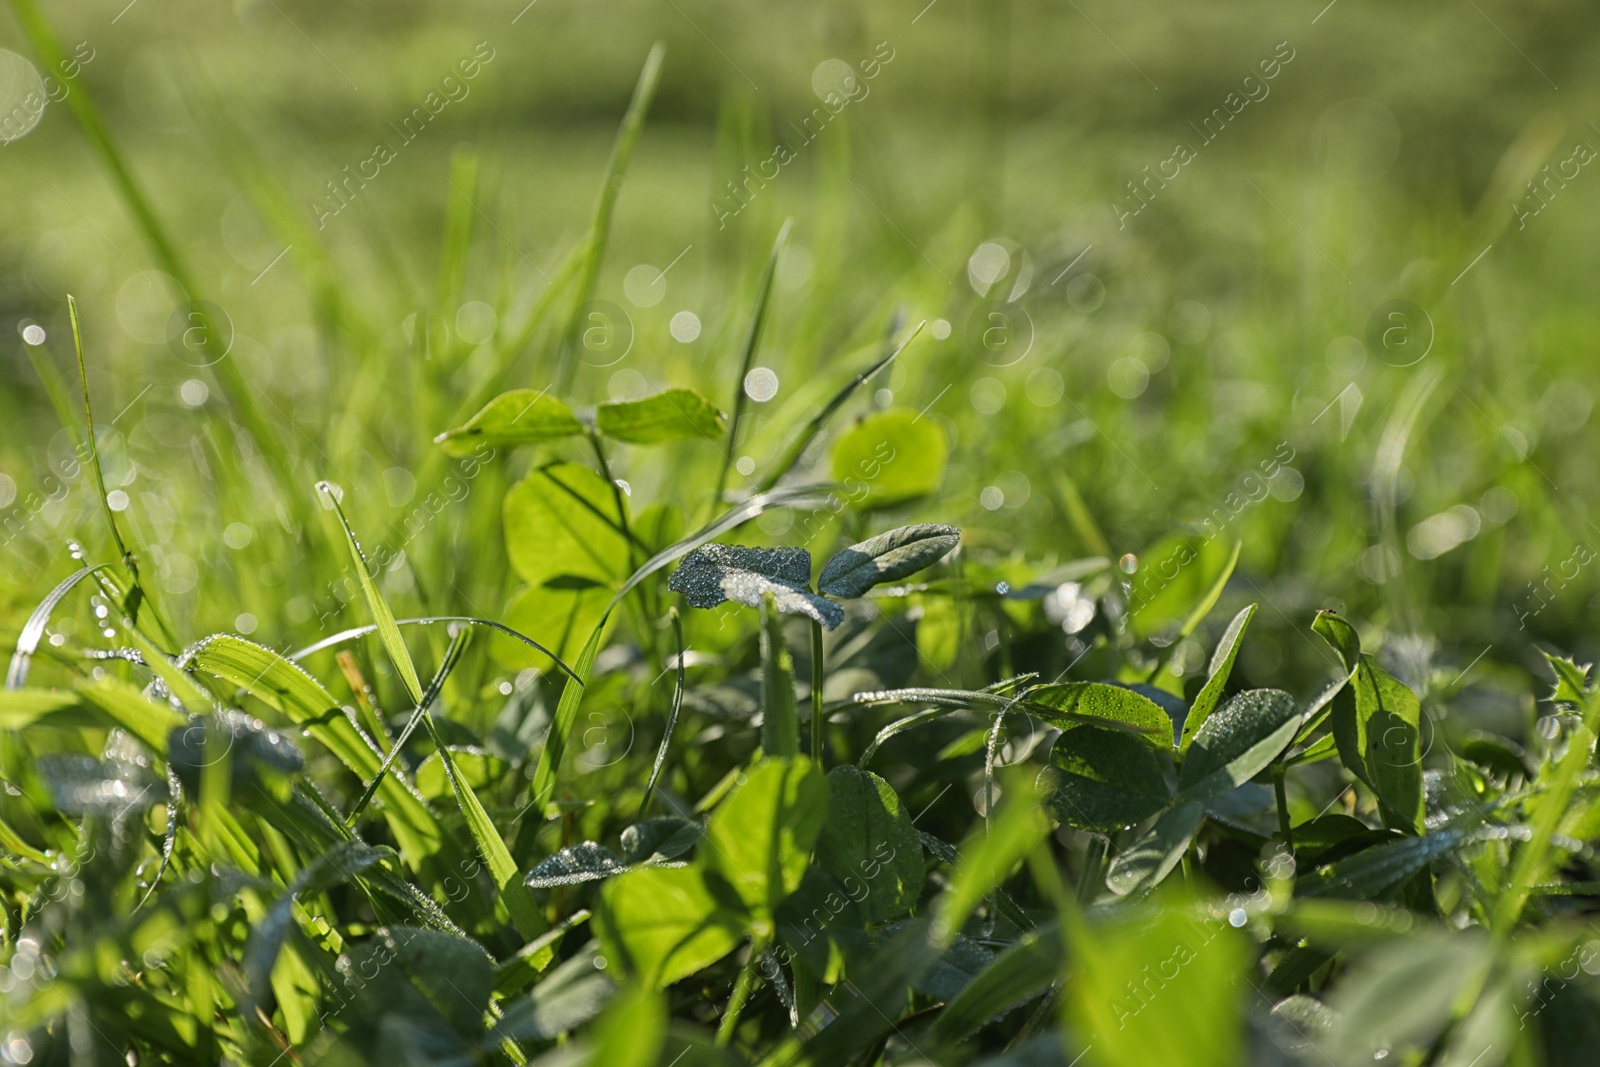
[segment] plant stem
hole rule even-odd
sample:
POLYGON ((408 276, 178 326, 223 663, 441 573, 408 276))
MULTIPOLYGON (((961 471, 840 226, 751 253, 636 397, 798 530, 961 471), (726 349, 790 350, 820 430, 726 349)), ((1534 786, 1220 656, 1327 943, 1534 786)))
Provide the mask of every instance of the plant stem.
POLYGON ((1294 846, 1290 815, 1288 809, 1285 784, 1286 768, 1280 763, 1272 766, 1278 820, 1280 832, 1288 848, 1293 851, 1294 846))
POLYGON ((811 758, 819 769, 824 769, 825 755, 825 724, 823 710, 824 659, 823 631, 819 622, 812 620, 811 667, 812 698, 811 717, 811 758))
POLYGON ((748 963, 739 973, 716 1033, 715 1042, 717 1046, 726 1046, 731 1040, 756 979, 755 968, 768 943, 768 935, 758 935, 752 940, 748 963))

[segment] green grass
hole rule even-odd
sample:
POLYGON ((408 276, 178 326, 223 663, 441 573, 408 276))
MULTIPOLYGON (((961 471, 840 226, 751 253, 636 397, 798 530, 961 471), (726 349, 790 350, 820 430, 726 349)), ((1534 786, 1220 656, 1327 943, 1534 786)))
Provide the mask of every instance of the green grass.
POLYGON ((54 12, 13 0, 6 46, 53 70, 85 39, 96 51, 36 132, 0 148, 0 231, 10 319, 44 328, 3 345, 0 636, 15 651, 0 702, 0 1054, 7 1062, 729 1064, 1582 1063, 1593 1043, 1597 783, 1593 538, 1593 180, 1585 169, 1518 226, 1527 181, 1570 156, 1596 99, 1579 10, 1293 10, 1243 3, 1149 20, 1110 8, 877 8, 825 18, 622 6, 606 35, 580 10, 410 9, 54 12), (811 75, 822 58, 859 64, 883 41, 895 58, 722 229, 709 206, 817 106, 811 75), (443 113, 323 226, 306 205, 484 39, 496 53, 443 113), (1123 227, 1110 205, 1286 39, 1295 59, 1123 227))

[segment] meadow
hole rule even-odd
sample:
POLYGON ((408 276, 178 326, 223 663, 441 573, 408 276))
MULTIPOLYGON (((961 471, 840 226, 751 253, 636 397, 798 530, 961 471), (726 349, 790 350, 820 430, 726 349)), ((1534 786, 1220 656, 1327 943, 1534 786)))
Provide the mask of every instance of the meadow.
POLYGON ((1600 803, 1594 391, 1600 95, 1595 14, 1580 4, 1228 4, 1169 10, 1008 0, 741 7, 717 3, 87 3, 63 10, 12 0, 0 16, 0 638, 10 658, 0 702, 0 1063, 721 1065, 1586 1064, 1600 1006, 1600 803))

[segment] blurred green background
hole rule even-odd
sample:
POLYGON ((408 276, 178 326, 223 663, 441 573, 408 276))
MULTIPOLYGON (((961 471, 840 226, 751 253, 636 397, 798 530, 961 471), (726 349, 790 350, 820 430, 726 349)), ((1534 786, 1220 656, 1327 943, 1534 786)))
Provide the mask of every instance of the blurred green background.
MULTIPOLYGON (((1322 665, 1307 628, 1314 608, 1332 605, 1419 641, 1423 658, 1442 671, 1531 663, 1533 640, 1596 655, 1594 543, 1597 236, 1600 87, 1595 8, 1575 2, 1109 4, 1103 0, 765 5, 669 0, 663 4, 202 3, 110 0, 47 12, 75 69, 55 72, 66 97, 29 116, 29 69, 4 56, 4 110, 30 129, 0 146, 0 501, 5 504, 0 628, 10 633, 70 567, 68 538, 111 552, 87 477, 63 477, 72 450, 26 351, 75 377, 65 295, 78 297, 108 486, 184 639, 233 628, 280 647, 365 620, 337 591, 343 559, 318 525, 314 482, 334 480, 367 544, 406 549, 387 586, 400 611, 500 615, 510 593, 498 518, 502 488, 543 454, 526 449, 453 488, 432 439, 484 390, 549 385, 564 306, 524 331, 560 261, 583 239, 621 115, 652 41, 668 47, 660 88, 623 186, 597 290, 608 330, 578 368, 574 403, 690 384, 730 408, 757 278, 781 221, 796 220, 758 362, 778 379, 739 449, 759 470, 835 388, 920 320, 929 324, 893 369, 844 414, 893 403, 927 411, 945 426, 953 456, 942 494, 906 514, 962 524, 973 557, 1020 579, 1101 551, 1138 557, 1220 511, 1245 552, 1229 598, 1266 601, 1243 670, 1259 685, 1286 664, 1322 665), (69 110, 73 95, 90 98, 231 343, 222 368, 184 346, 183 299, 69 110), (382 143, 394 152, 335 215, 329 191, 382 143), (782 142, 794 156, 737 204, 728 187, 767 166, 782 142), (432 495, 457 496, 413 537, 405 524, 432 495), (409 141, 394 129, 430 101, 446 100, 409 141), (852 99, 834 116, 819 95, 842 88, 852 99), (1252 472, 1292 455, 1268 483, 1252 472)), ((616 457, 638 508, 663 499, 697 513, 680 488, 722 461, 708 445, 616 457)), ((0 19, 0 46, 48 72, 10 9, 0 19)), ((767 518, 746 537, 796 543, 788 515, 767 518)))

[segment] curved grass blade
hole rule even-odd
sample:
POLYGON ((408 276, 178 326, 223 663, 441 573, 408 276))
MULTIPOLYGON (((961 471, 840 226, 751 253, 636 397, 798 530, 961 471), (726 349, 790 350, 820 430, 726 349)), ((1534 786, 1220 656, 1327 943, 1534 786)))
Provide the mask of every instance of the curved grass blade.
POLYGON ((749 329, 746 334, 739 371, 735 383, 735 398, 728 433, 728 443, 712 500, 721 502, 737 447, 739 431, 747 404, 744 382, 750 371, 759 343, 777 267, 792 228, 792 218, 783 223, 776 237, 757 289, 756 302, 749 329))
POLYGON ((793 442, 788 450, 759 485, 758 491, 764 493, 769 491, 790 471, 830 419, 858 388, 892 363, 918 335, 926 324, 925 319, 895 348, 845 385, 810 421, 793 442))
POLYGON ((422 701, 423 690, 413 662, 396 625, 394 615, 379 591, 358 541, 345 515, 331 483, 319 481, 317 489, 331 505, 344 532, 361 588, 374 618, 379 639, 405 685, 409 695, 413 701, 422 701))
MULTIPOLYGON (((520 641, 549 657, 559 669, 570 677, 575 677, 573 670, 554 653, 540 643, 512 628, 496 621, 475 617, 450 615, 395 619, 396 626, 427 625, 442 623, 459 623, 489 628, 520 641)), ((296 662, 315 653, 376 632, 379 628, 374 624, 344 630, 288 654, 284 658, 291 662, 296 662)))
MULTIPOLYGON (((462 780, 446 743, 434 728, 432 720, 424 712, 422 719, 435 743, 441 764, 481 855, 507 906, 520 933, 530 938, 544 931, 547 925, 520 881, 515 863, 498 830, 469 785, 462 780)), ((378 629, 379 637, 414 701, 425 709, 424 692, 391 610, 368 570, 364 555, 330 485, 324 482, 317 486, 331 502, 345 533, 362 588, 378 629)), ((398 743, 390 754, 399 750, 398 743)))
POLYGON ((675 606, 668 610, 673 628, 676 647, 676 682, 674 694, 664 729, 663 737, 641 800, 639 818, 643 818, 647 810, 655 788, 662 772, 674 733, 681 708, 685 689, 685 652, 681 619, 675 606))
MULTIPOLYGON (((383 752, 342 710, 338 700, 310 674, 272 650, 231 634, 217 634, 189 648, 179 660, 179 666, 204 670, 240 688, 273 707, 304 728, 363 782, 374 776, 383 759, 383 752)), ((442 847, 442 831, 418 794, 394 773, 381 778, 380 792, 384 800, 384 814, 408 863, 414 867, 442 847)))
POLYGON ((665 54, 665 44, 657 41, 649 52, 615 140, 604 183, 598 198, 584 252, 577 290, 559 349, 555 381, 555 393, 564 396, 570 390, 577 363, 577 343, 582 330, 585 307, 594 291, 608 238, 614 206, 634 149, 656 90, 665 54))
POLYGON ((39 604, 30 615, 19 635, 8 669, 5 685, 6 689, 17 689, 25 685, 33 654, 37 652, 54 609, 79 582, 110 564, 99 564, 81 568, 58 584, 39 604))

